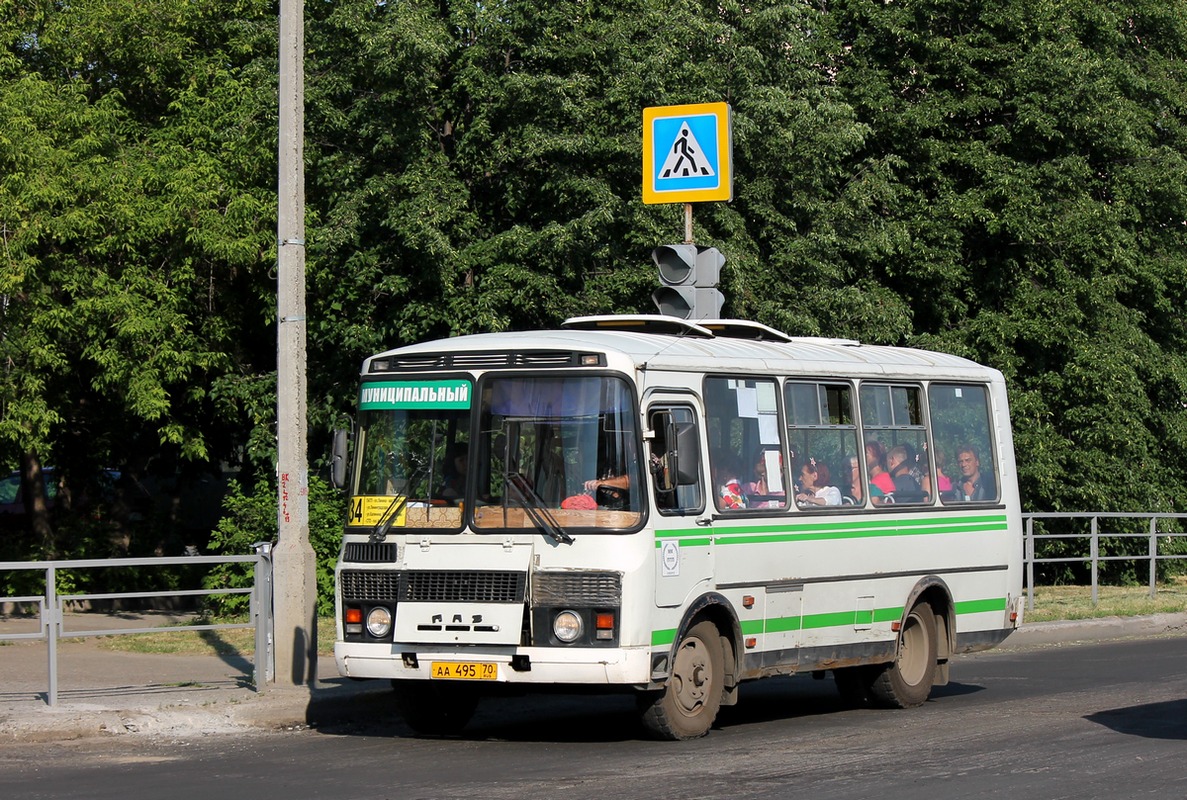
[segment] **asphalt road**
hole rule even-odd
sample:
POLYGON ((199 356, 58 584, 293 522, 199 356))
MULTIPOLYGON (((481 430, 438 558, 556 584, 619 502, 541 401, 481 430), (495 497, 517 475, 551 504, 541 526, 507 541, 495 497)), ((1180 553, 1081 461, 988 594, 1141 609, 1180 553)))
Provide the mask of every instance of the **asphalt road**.
POLYGON ((1062 798, 1187 798, 1187 637, 1180 635, 1096 644, 1053 645, 960 657, 953 669, 953 684, 936 689, 925 707, 906 711, 846 710, 828 680, 774 679, 744 686, 740 705, 723 710, 718 727, 705 739, 681 744, 642 739, 629 698, 539 697, 490 701, 481 709, 463 739, 417 739, 383 707, 348 724, 290 731, 179 739, 130 737, 0 746, 0 799, 59 798, 205 800, 222 795, 260 800, 411 798, 764 798, 1029 798, 1062 798))

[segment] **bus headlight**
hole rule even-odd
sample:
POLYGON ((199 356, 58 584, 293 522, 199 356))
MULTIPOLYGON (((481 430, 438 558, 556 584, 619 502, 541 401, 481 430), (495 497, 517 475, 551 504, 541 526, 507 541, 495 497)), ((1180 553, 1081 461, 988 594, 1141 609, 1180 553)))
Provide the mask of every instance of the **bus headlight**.
POLYGON ((565 643, 571 643, 579 639, 583 632, 584 625, 581 616, 572 610, 566 610, 557 614, 553 622, 553 632, 557 639, 565 643))
POLYGON ((387 607, 378 606, 371 609, 367 615, 366 627, 371 636, 378 638, 384 638, 389 634, 392 628, 392 615, 387 607))

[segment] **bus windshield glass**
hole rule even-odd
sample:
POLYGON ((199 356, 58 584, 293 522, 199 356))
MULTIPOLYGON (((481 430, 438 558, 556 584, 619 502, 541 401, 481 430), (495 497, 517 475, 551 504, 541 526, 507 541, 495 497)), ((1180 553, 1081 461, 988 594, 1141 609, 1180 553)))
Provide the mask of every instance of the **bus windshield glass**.
POLYGON ((398 518, 390 521, 401 527, 423 525, 431 527, 458 528, 461 524, 460 504, 464 495, 473 390, 471 382, 464 379, 367 382, 361 388, 356 453, 355 483, 349 521, 351 525, 373 527, 381 523, 390 508, 398 511, 398 518), (403 505, 393 505, 396 498, 404 501, 403 505))
POLYGON ((637 418, 631 387, 622 379, 609 376, 517 376, 493 375, 484 380, 480 390, 475 468, 474 523, 475 528, 538 528, 542 512, 551 524, 564 528, 631 528, 641 522, 644 480, 639 468, 637 418))

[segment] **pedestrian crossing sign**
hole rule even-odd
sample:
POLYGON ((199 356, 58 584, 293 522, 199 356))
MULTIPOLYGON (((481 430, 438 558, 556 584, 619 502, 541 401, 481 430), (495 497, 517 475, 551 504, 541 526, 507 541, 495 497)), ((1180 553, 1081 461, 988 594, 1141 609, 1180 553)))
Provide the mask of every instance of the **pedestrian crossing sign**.
POLYGON ((732 200, 732 140, 730 106, 726 103, 700 104, 644 108, 643 157, 643 199, 645 204, 680 203, 732 200))

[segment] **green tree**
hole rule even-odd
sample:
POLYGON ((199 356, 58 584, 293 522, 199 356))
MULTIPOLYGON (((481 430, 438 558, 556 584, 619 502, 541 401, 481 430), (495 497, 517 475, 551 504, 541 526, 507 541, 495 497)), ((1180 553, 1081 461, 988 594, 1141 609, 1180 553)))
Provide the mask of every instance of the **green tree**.
POLYGON ((1137 0, 1106 5, 1078 0, 1045 2, 946 0, 878 5, 846 0, 830 5, 830 18, 842 47, 837 79, 872 134, 865 142, 868 153, 894 159, 896 245, 870 264, 871 277, 911 308, 911 342, 966 355, 1002 368, 1011 386, 1023 496, 1031 509, 1182 510, 1179 488, 1187 481, 1186 371, 1183 308, 1187 262, 1181 243, 1187 212, 1187 59, 1187 16, 1182 5, 1137 0))
MULTIPOLYGON (((249 334, 262 323, 259 301, 273 238, 268 233, 274 202, 268 191, 273 95, 259 92, 259 58, 274 48, 274 28, 263 3, 248 1, 219 5, 113 1, 60 4, 39 0, 8 3, 0 18, 0 295, 5 298, 0 385, 0 456, 57 463, 64 511, 87 476, 114 462, 133 463, 165 450, 189 461, 216 460, 234 449, 242 422, 221 414, 209 393, 211 383, 254 366, 249 334)), ((36 520, 45 553, 55 550, 47 518, 36 520)))
MULTIPOLYGON (((254 544, 273 540, 277 526, 277 488, 272 477, 258 478, 249 485, 245 482, 233 481, 223 504, 224 513, 211 538, 209 546, 212 553, 227 555, 241 555, 251 553, 254 544)), ((332 616, 334 612, 334 569, 338 555, 342 527, 346 514, 346 498, 323 480, 312 475, 309 487, 309 538, 316 557, 316 579, 318 588, 318 616, 332 616)), ((253 585, 255 578, 238 563, 214 567, 202 583, 206 589, 245 588, 253 585)), ((210 598, 212 612, 220 616, 246 612, 249 598, 245 595, 217 595, 210 598)))
POLYGON ((325 367, 315 399, 330 403, 354 387, 357 364, 370 352, 435 336, 550 325, 571 314, 648 311, 656 276, 647 256, 652 246, 682 235, 680 208, 641 204, 641 116, 644 106, 725 99, 733 105, 739 181, 736 203, 697 208, 697 241, 719 244, 732 258, 727 278, 732 313, 753 316, 804 334, 849 323, 880 339, 897 339, 909 333, 908 313, 873 314, 895 298, 862 278, 841 294, 819 291, 821 281, 845 283, 854 276, 843 255, 872 248, 868 232, 892 187, 883 159, 855 157, 869 131, 843 101, 832 74, 835 44, 814 34, 824 19, 819 8, 772 1, 755 4, 621 0, 543 4, 520 0, 490 6, 417 1, 381 4, 352 0, 314 8, 307 37, 309 192, 312 217, 310 274, 312 359, 325 367))
MULTIPOLYGON (((641 112, 645 106, 725 100, 734 108, 735 201, 696 207, 695 238, 726 253, 726 312, 801 334, 835 335, 956 352, 1000 367, 1010 384, 1024 500, 1031 509, 1178 509, 1187 486, 1187 381, 1183 234, 1187 211, 1187 20, 1182 1, 940 0, 817 3, 626 0, 495 3, 343 0, 309 6, 306 18, 309 367, 313 460, 328 429, 351 411, 360 360, 371 352, 432 337, 551 324, 575 313, 648 311, 655 278, 648 251, 682 234, 681 208, 641 204, 641 112)), ((54 461, 69 484, 102 464, 240 459, 266 466, 274 450, 274 179, 276 113, 275 6, 256 0, 210 3, 14 0, 0 15, 0 461, 54 461)))

